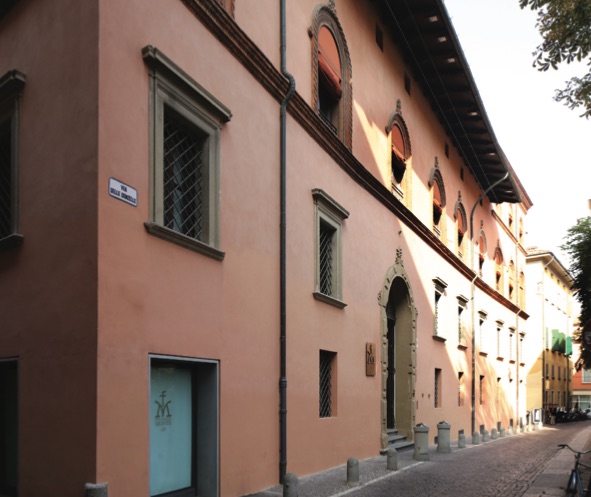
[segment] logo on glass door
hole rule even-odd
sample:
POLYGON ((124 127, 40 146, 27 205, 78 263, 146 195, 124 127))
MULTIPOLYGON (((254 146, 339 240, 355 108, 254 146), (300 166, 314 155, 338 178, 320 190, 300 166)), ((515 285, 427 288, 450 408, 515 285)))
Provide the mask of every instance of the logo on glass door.
POLYGON ((155 419, 156 426, 170 426, 172 417, 170 409, 171 400, 165 401, 167 391, 163 390, 160 395, 160 401, 156 400, 155 402, 158 407, 155 419))

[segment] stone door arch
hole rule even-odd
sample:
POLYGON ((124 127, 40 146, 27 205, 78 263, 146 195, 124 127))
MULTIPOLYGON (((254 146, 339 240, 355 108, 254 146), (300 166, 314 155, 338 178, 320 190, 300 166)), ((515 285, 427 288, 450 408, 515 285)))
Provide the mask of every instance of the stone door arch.
POLYGON ((384 450, 388 444, 388 429, 396 429, 400 435, 406 436, 411 441, 416 415, 415 393, 416 371, 416 330, 417 312, 412 294, 412 290, 402 260, 402 250, 398 249, 395 264, 388 269, 379 298, 381 317, 381 373, 382 385, 381 408, 381 446, 384 450))

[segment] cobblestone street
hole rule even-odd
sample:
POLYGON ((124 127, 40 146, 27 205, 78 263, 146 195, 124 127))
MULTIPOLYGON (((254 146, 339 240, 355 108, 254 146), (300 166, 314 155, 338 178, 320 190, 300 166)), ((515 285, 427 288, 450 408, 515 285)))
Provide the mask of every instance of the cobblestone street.
MULTIPOLYGON (((344 466, 322 473, 301 478, 299 482, 299 497, 392 497, 396 496, 447 497, 469 496, 474 497, 533 497, 566 495, 564 489, 574 461, 574 456, 570 451, 558 449, 557 444, 566 443, 577 450, 591 449, 591 420, 545 427, 541 430, 509 436, 478 445, 467 444, 465 449, 457 449, 457 443, 452 443, 452 453, 438 453, 435 445, 429 449, 429 461, 418 463, 412 460, 412 450, 399 453, 399 470, 391 473, 385 470, 385 457, 362 461, 360 465, 360 486, 348 487, 346 483, 346 470, 344 466)), ((282 494, 280 486, 255 495, 259 497, 274 497, 282 494)))

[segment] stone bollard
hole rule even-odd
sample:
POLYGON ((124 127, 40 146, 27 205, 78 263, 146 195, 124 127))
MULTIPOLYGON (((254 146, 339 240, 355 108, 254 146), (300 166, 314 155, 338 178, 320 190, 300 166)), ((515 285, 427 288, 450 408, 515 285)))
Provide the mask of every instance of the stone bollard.
POLYGON ((347 462, 347 484, 354 486, 359 484, 359 461, 354 457, 350 457, 347 462))
POLYGON ((480 435, 478 432, 474 432, 472 436, 472 443, 473 445, 477 445, 480 444, 480 435))
POLYGON ((485 443, 490 441, 490 439, 489 432, 486 430, 484 430, 482 436, 482 441, 485 443))
POLYGON ((283 486, 283 497, 298 497, 298 492, 299 492, 298 488, 299 484, 298 482, 298 478, 295 474, 291 473, 287 473, 284 477, 283 486))
POLYGON ((459 434, 458 439, 458 448, 465 448, 466 446, 465 435, 463 432, 459 434))
POLYGON ((292 473, 287 473, 283 478, 283 497, 298 497, 298 477, 292 473))
POLYGON ((438 440, 437 448, 437 452, 442 453, 447 453, 451 452, 450 433, 450 425, 444 421, 437 424, 438 431, 438 435, 437 442, 438 440))
POLYGON ((498 433, 496 428, 493 428, 491 431, 491 438, 492 440, 496 440, 498 437, 498 433))
POLYGON ((399 469, 398 464, 398 454, 396 449, 394 448, 389 448, 387 454, 387 469, 392 471, 396 471, 399 469))
POLYGON ((507 435, 510 436, 514 435, 513 434, 513 430, 511 426, 510 426, 507 431, 507 435))
POLYGON ((428 446, 428 437, 429 427, 422 422, 414 427, 415 440, 414 449, 414 459, 418 461, 429 461, 428 446))
POLYGON ((100 483, 94 484, 90 483, 86 483, 85 486, 85 494, 84 492, 85 497, 108 497, 108 487, 107 483, 100 483))
POLYGON ((505 436, 506 433, 504 428, 502 427, 501 426, 499 433, 500 438, 506 437, 505 436))

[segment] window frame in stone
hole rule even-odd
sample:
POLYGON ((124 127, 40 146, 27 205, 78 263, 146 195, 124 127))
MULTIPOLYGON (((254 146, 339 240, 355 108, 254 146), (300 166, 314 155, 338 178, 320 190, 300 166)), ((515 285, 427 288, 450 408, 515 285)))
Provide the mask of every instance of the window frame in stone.
MULTIPOLYGON (((217 260, 223 260, 225 254, 220 249, 220 195, 221 173, 221 135, 223 126, 231 119, 231 111, 157 48, 148 46, 143 49, 143 58, 149 69, 150 86, 150 221, 145 223, 146 230, 151 234, 217 260), (165 198, 170 193, 178 190, 179 186, 169 188, 165 186, 164 171, 167 166, 164 161, 168 146, 164 140, 164 127, 172 122, 183 131, 186 140, 192 140, 195 144, 200 140, 202 163, 203 186, 201 199, 189 199, 185 204, 196 209, 200 208, 203 226, 198 235, 175 225, 165 213, 165 198)), ((188 219, 188 214, 182 214, 183 220, 188 219)), ((182 179, 190 185, 190 180, 182 179)), ((189 168, 190 164, 184 164, 189 168)))
POLYGON ((313 295, 315 299, 329 304, 342 309, 347 305, 343 300, 342 275, 342 235, 343 223, 349 216, 349 212, 325 192, 321 189, 316 188, 311 191, 314 203, 315 225, 315 288, 313 295), (331 261, 326 261, 325 243, 329 243, 331 261), (330 277, 330 285, 326 285, 325 278, 328 270, 330 277), (324 268, 325 264, 329 264, 330 268, 324 268), (326 291, 330 287, 330 294, 326 291))
POLYGON ((21 245, 24 238, 19 232, 19 174, 20 170, 19 157, 19 139, 20 105, 26 79, 25 75, 19 71, 14 69, 5 73, 0 79, 0 198, 0 250, 10 249, 21 245))
POLYGON ((311 38, 312 56, 312 107, 323 121, 349 150, 352 146, 352 69, 350 56, 344 33, 333 4, 318 5, 314 10, 309 34, 311 38), (330 33, 338 55, 338 62, 326 57, 322 52, 320 37, 323 27, 330 33), (322 78, 326 76, 334 85, 329 84, 322 78), (332 85, 336 91, 335 95, 332 89, 332 85), (329 109, 331 116, 326 114, 329 109))

